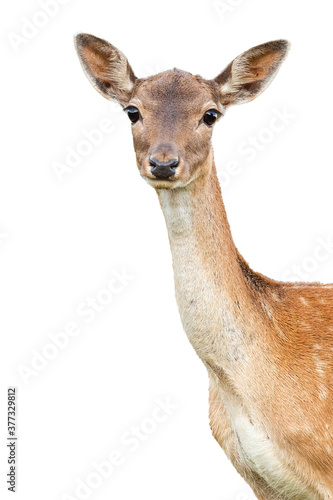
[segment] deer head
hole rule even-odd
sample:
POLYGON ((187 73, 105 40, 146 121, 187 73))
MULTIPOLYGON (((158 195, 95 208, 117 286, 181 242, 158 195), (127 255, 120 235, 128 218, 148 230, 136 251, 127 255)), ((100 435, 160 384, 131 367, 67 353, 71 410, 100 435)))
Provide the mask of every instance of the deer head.
POLYGON ((164 188, 169 189, 184 187, 196 178, 207 174, 212 164, 212 149, 211 140, 213 125, 222 117, 229 106, 253 100, 266 89, 275 76, 289 49, 289 43, 285 40, 272 41, 255 47, 239 55, 214 79, 208 80, 181 70, 174 69, 146 78, 137 78, 124 54, 108 42, 88 34, 78 34, 75 38, 76 49, 85 74, 98 92, 108 99, 117 101, 127 113, 132 125, 132 132, 137 164, 141 176, 156 189, 164 188))

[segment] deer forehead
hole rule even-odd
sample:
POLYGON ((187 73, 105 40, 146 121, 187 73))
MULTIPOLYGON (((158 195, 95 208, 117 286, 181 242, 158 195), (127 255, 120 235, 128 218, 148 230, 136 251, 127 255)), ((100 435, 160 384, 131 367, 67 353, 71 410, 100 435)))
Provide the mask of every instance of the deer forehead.
POLYGON ((131 102, 139 104, 143 110, 150 111, 155 113, 168 111, 174 114, 188 116, 199 114, 209 107, 216 107, 221 108, 219 101, 219 92, 218 85, 214 82, 205 80, 199 76, 177 69, 173 69, 138 81, 134 89, 131 102))

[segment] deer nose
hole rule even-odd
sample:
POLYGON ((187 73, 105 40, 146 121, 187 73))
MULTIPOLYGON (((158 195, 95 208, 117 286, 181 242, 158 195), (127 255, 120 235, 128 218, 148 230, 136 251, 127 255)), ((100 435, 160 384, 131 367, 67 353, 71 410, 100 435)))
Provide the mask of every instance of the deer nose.
POLYGON ((151 167, 151 172, 156 178, 161 179, 167 179, 175 174, 176 169, 179 164, 179 158, 173 158, 167 161, 161 161, 156 158, 151 156, 149 160, 149 163, 151 167))

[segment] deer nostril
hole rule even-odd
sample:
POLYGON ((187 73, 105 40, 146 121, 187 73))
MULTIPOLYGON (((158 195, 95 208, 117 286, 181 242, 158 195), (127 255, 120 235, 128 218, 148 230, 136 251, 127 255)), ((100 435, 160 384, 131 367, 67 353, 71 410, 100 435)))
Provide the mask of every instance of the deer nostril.
POLYGON ((170 177, 175 174, 176 169, 179 164, 179 158, 173 158, 167 161, 161 161, 151 156, 149 160, 149 163, 151 167, 151 172, 156 178, 165 179, 170 177))
POLYGON ((168 167, 175 168, 178 166, 179 162, 179 158, 173 158, 167 161, 160 161, 154 157, 151 156, 149 160, 149 162, 150 166, 155 167, 168 167))

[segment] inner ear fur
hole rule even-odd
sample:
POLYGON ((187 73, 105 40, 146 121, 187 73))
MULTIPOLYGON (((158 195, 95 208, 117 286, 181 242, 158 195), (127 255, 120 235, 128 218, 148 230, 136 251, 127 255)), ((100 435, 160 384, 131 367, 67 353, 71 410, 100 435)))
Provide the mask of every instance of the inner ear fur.
POLYGON ((276 40, 254 47, 235 58, 214 80, 220 85, 221 100, 222 104, 226 106, 233 104, 238 104, 251 101, 263 92, 269 85, 276 75, 290 48, 290 43, 286 40, 276 40))
POLYGON ((99 93, 109 100, 117 100, 123 107, 129 101, 136 78, 132 69, 126 57, 121 51, 107 41, 85 33, 81 33, 75 36, 74 41, 78 56, 86 76, 99 93))

